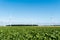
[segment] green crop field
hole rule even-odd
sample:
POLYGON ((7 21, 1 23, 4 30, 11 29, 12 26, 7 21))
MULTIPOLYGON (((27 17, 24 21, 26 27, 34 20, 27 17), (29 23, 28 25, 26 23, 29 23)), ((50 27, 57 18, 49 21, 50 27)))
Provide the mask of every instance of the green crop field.
POLYGON ((23 26, 25 27, 21 26, 19 27, 17 26, 15 27, 0 27, 0 40, 60 40, 60 27, 44 27, 32 26, 33 27, 29 26, 23 26))

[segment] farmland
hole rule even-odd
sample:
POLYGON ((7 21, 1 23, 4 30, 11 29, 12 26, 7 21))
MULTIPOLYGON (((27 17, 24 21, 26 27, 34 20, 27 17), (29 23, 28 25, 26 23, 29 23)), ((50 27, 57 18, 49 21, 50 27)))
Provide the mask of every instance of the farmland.
POLYGON ((60 40, 60 27, 56 27, 58 26, 54 27, 53 26, 51 27, 45 27, 33 26, 26 26, 22 27, 24 26, 18 26, 20 27, 16 26, 12 27, 5 26, 7 27, 0 27, 0 40, 60 40))

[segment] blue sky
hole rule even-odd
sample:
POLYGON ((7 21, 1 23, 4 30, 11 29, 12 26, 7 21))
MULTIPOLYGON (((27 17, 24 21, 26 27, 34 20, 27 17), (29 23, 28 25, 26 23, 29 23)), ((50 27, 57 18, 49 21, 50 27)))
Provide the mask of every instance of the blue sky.
POLYGON ((60 0, 0 0, 0 25, 13 24, 36 24, 43 25, 56 24, 60 24, 60 0))

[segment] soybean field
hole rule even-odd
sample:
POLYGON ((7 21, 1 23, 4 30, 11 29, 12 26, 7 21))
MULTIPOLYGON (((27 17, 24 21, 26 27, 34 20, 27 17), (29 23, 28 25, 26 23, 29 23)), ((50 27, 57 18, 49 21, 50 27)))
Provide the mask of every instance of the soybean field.
POLYGON ((18 26, 20 27, 16 26, 11 27, 8 26, 4 27, 0 27, 0 40, 60 40, 60 27, 55 26, 57 27, 45 27, 33 26, 26 26, 22 27, 24 26, 18 26))

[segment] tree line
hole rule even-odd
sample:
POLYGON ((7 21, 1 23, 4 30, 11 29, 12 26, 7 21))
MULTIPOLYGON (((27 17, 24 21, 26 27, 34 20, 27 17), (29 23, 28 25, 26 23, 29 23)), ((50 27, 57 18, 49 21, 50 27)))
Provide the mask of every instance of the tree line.
POLYGON ((35 24, 30 25, 32 24, 25 24, 27 25, 23 24, 14 24, 12 25, 5 25, 8 26, 39 26, 35 24))

